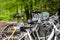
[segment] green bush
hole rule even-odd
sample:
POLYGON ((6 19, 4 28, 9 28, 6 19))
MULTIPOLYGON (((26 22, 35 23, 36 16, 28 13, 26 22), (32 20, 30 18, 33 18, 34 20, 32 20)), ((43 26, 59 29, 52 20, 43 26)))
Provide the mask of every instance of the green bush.
POLYGON ((23 20, 26 21, 26 15, 23 11, 25 11, 25 8, 27 8, 31 11, 37 8, 38 9, 42 12, 44 11, 48 11, 50 14, 51 15, 55 13, 56 13, 57 9, 60 8, 60 0, 0 0, 0 19, 7 21, 8 21, 12 19, 13 20, 17 20, 15 19, 14 19, 10 16, 12 15, 17 12, 16 11, 18 8, 18 12, 19 11, 23 12, 24 16, 25 15, 23 20), (27 6, 26 7, 26 5, 27 5, 27 6), (5 11, 4 12, 4 10, 5 10, 5 11))

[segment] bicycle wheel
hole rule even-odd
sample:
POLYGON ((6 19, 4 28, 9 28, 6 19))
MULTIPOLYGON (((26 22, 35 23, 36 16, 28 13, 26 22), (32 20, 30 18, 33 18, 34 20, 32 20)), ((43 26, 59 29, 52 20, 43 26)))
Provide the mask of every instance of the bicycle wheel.
POLYGON ((39 38, 44 39, 46 40, 47 37, 48 39, 48 37, 51 33, 53 28, 51 27, 53 26, 47 26, 45 27, 44 25, 40 25, 40 24, 36 27, 38 27, 36 32, 38 36, 38 40, 39 38))
POLYGON ((60 40, 60 34, 58 35, 57 36, 56 40, 60 40))
POLYGON ((25 36, 24 34, 21 40, 33 40, 32 36, 27 34, 25 36), (29 38, 29 36, 30 36, 30 37, 29 38))

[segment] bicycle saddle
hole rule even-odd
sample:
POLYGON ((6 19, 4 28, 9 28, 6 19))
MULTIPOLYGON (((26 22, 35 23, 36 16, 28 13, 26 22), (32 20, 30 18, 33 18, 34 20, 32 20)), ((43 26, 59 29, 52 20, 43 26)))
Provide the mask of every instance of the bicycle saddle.
POLYGON ((22 15, 16 15, 16 18, 22 18, 24 16, 22 15))
POLYGON ((34 10, 32 13, 37 14, 38 13, 42 13, 38 10, 34 10))
POLYGON ((51 26, 49 23, 44 24, 46 23, 44 23, 40 24, 44 27, 46 27, 50 25, 51 26))
POLYGON ((20 29, 30 29, 34 27, 32 26, 28 26, 30 27, 20 27, 20 29))
POLYGON ((30 27, 20 27, 21 31, 25 31, 26 32, 25 28, 26 29, 30 29, 34 27, 32 26, 28 26, 30 27))
POLYGON ((46 25, 47 24, 42 24, 42 28, 43 26, 45 29, 46 25))
POLYGON ((54 20, 54 21, 55 26, 58 22, 57 20, 54 20))
POLYGON ((9 23, 11 24, 7 24, 7 27, 13 26, 13 24, 9 23))
POLYGON ((33 24, 39 20, 28 20, 28 24, 33 24))

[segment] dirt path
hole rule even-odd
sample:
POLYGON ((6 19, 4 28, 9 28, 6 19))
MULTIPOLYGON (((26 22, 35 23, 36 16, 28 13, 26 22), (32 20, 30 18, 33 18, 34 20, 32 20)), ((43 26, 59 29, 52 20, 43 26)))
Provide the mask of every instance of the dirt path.
POLYGON ((0 21, 0 38, 2 38, 2 32, 3 28, 7 25, 7 22, 5 21, 0 21))

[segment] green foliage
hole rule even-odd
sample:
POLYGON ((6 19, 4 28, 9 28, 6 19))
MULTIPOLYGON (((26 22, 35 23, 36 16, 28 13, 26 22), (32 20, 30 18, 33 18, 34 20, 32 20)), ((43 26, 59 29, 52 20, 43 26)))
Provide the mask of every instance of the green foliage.
POLYGON ((57 10, 60 6, 60 0, 0 0, 0 19, 7 20, 11 20, 9 19, 15 20, 11 18, 11 14, 12 16, 15 12, 16 13, 17 8, 19 13, 23 12, 23 13, 25 16, 24 15, 24 20, 26 20, 26 17, 25 12, 24 14, 25 8, 26 8, 30 10, 34 10, 36 8, 43 12, 44 11, 48 11, 51 15, 55 13, 56 13, 57 10))

